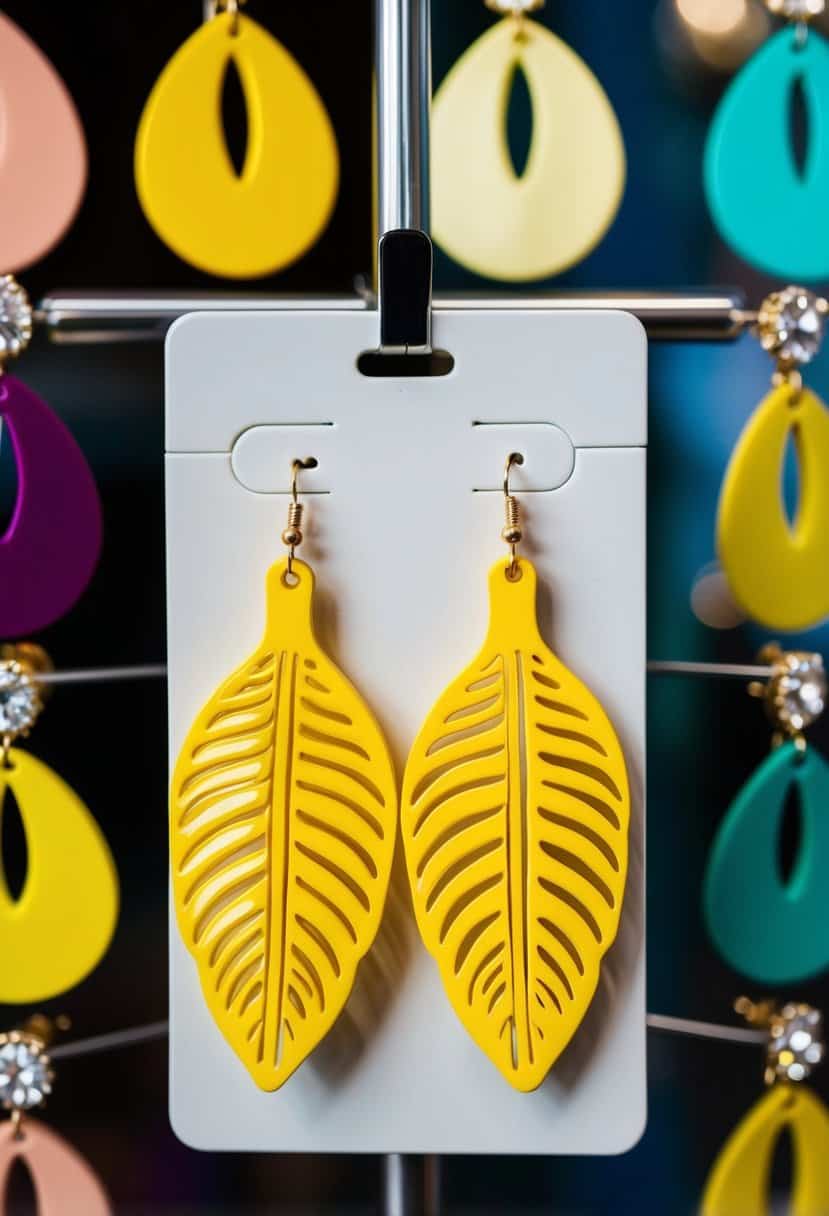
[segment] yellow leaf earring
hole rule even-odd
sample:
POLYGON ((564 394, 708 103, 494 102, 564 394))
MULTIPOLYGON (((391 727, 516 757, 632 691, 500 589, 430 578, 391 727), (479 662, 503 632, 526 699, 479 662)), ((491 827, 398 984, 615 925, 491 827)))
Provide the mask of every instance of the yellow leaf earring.
POLYGON ((221 1032, 262 1090, 279 1088, 325 1036, 348 999, 358 964, 378 932, 391 871, 397 821, 397 789, 392 759, 380 729, 362 698, 316 642, 312 616, 313 572, 294 552, 302 540, 302 506, 297 497, 298 470, 317 466, 312 460, 294 462, 288 524, 281 537, 290 554, 270 567, 266 584, 266 624, 262 644, 214 693, 197 716, 182 747, 171 785, 171 846, 174 900, 181 935, 198 967, 204 997, 221 1032))
POLYGON ((735 1216, 740 1213, 762 1216, 771 1212, 770 1178, 775 1149, 780 1136, 788 1131, 793 1139, 794 1153, 791 1206, 786 1208, 795 1216, 822 1216, 829 1211, 829 1112, 819 1098, 802 1084, 825 1055, 821 1012, 803 1004, 787 1004, 779 1012, 771 1002, 754 1003, 742 997, 735 1006, 752 1024, 769 1030, 765 1079, 769 1090, 738 1125, 718 1156, 707 1181, 700 1216, 735 1216))
POLYGON ((597 699, 556 657, 541 638, 536 616, 536 571, 515 549, 521 538, 519 505, 508 489, 511 466, 524 460, 514 453, 507 460, 504 482, 507 522, 502 534, 512 553, 490 571, 490 627, 481 652, 437 700, 410 752, 402 788, 401 829, 417 921, 425 944, 438 963, 449 1000, 471 1037, 516 1089, 528 1092, 538 1087, 578 1027, 596 991, 601 959, 616 937, 626 881, 630 801, 624 756, 612 725, 597 699))
POLYGON ((527 12, 543 7, 544 0, 485 0, 503 19, 474 43, 451 70, 435 94, 432 115, 432 220, 434 240, 456 261, 479 274, 504 281, 527 281, 557 274, 585 258, 600 241, 616 215, 623 196, 626 172, 625 150, 618 120, 600 83, 580 57, 542 25, 525 17, 527 12), (531 99, 533 132, 525 171, 517 175, 510 153, 506 130, 510 100, 516 72, 524 73, 531 99))
POLYGON ((332 123, 317 91, 299 64, 262 26, 238 12, 242 0, 214 0, 211 18, 177 51, 160 76, 142 113, 135 146, 135 173, 138 196, 147 219, 164 242, 181 258, 201 270, 225 277, 247 279, 272 274, 298 259, 314 244, 328 225, 337 197, 340 161, 332 123), (247 152, 241 172, 237 174, 227 148, 222 118, 221 96, 226 72, 232 63, 238 71, 247 109, 248 131, 247 152))
POLYGON ((757 331, 764 348, 777 360, 773 391, 764 399, 742 432, 726 472, 719 503, 717 534, 718 555, 735 600, 751 618, 771 629, 799 631, 820 623, 829 615, 829 413, 820 399, 803 385, 800 367, 813 359, 820 348, 829 304, 801 287, 789 287, 766 298, 758 315, 757 331), (799 468, 798 507, 792 523, 787 517, 781 487, 787 444, 793 439, 799 468))
POLYGON ((73 988, 95 967, 109 946, 117 921, 119 899, 117 873, 106 840, 80 797, 54 772, 28 752, 13 745, 28 733, 42 707, 37 675, 50 668, 46 654, 37 646, 23 644, 0 651, 0 814, 10 813, 12 797, 16 806, 27 846, 27 871, 19 894, 13 894, 1 863, 0 876, 0 1003, 21 1004, 52 998, 73 988))

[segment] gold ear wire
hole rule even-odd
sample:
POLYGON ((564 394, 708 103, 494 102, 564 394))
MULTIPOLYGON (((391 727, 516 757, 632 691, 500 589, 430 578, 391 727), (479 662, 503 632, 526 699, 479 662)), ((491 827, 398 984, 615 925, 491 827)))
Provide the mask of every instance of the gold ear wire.
POLYGON ((502 538, 510 547, 511 558, 508 569, 508 577, 514 581, 518 576, 518 569, 517 546, 522 539, 520 504, 510 491, 510 476, 513 466, 521 466, 524 462, 523 454, 514 452, 507 457, 504 468, 503 489, 505 504, 505 525, 501 533, 502 538))

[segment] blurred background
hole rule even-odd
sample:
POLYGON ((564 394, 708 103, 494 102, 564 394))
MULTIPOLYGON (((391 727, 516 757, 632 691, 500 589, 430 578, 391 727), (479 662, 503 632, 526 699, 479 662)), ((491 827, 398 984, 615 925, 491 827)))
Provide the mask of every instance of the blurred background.
MULTIPOLYGON (((703 198, 700 163, 713 106, 733 71, 769 33, 772 24, 757 0, 549 0, 539 18, 582 55, 603 83, 621 120, 630 163, 626 199, 612 230, 598 249, 570 274, 538 288, 679 288, 740 285, 753 307, 774 286, 732 256, 715 237, 703 198)), ((55 347, 41 333, 15 371, 69 423, 90 461, 102 492, 107 529, 103 560, 89 592, 69 616, 40 637, 58 668, 149 663, 164 659, 163 355, 160 343, 55 347)), ((166 702, 162 681, 57 689, 31 739, 32 750, 76 787, 102 825, 119 865, 123 899, 121 921, 110 953, 84 985, 44 1009, 70 1015, 77 1038, 167 1017, 166 702)), ((21 278, 34 299, 60 288, 230 288, 181 264, 156 238, 138 208, 132 177, 133 137, 144 100, 166 61, 201 20, 200 2, 60 5, 13 0, 4 7, 52 59, 78 104, 90 147, 91 182, 80 216, 62 246, 21 278)), ((700 920, 700 886, 707 850, 732 796, 769 750, 770 728, 741 680, 653 677, 649 681, 648 949, 650 1011, 718 1022, 735 1021, 730 1004, 744 986, 709 946, 700 920)), ((382 1162, 377 1158, 199 1155, 176 1143, 167 1121, 167 1044, 159 1043, 66 1063, 44 1118, 82 1152, 104 1181, 118 1214, 372 1213, 380 1209, 382 1162)), ((651 349, 649 652, 651 658, 750 662, 767 636, 733 616, 710 578, 718 487, 737 435, 770 383, 771 363, 749 335, 732 345, 654 344, 651 349)), ((650 1122, 642 1143, 626 1157, 608 1160, 449 1158, 441 1169, 446 1213, 693 1213, 717 1149, 762 1090, 762 1050, 650 1033, 650 1122)), ((292 293, 347 292, 371 270, 371 0, 292 5, 250 0, 246 12, 273 32, 309 71, 333 118, 342 154, 343 182, 335 218, 316 248, 291 270, 249 288, 292 293)), ((434 7, 434 82, 493 20, 480 0, 438 0, 434 7)), ((489 285, 437 254, 436 289, 482 289, 489 285)), ((510 128, 517 150, 529 131, 528 100, 516 90, 510 128)), ((0 524, 12 501, 11 468, 6 447, 0 449, 0 524)), ((23 1170, 13 1180, 12 1213, 35 1211, 23 1170)), ((829 984, 820 981, 780 995, 823 1004, 829 984)), ((808 370, 810 386, 829 394, 829 356, 808 370)), ((825 628, 784 642, 823 650, 829 637, 825 628)), ((810 741, 829 753, 829 722, 812 729, 810 741)), ((28 1010, 0 1007, 0 1027, 15 1025, 28 1010)), ((238 122, 239 98, 228 95, 228 124, 238 122)), ((829 1096, 829 1073, 814 1084, 829 1096)))

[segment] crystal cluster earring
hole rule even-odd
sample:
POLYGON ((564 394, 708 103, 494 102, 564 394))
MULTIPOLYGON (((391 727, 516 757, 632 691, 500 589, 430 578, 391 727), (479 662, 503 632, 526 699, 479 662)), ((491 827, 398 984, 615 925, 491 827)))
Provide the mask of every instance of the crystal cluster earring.
POLYGON ((771 1181, 773 1156, 781 1136, 788 1132, 794 1144, 790 1211, 801 1216, 816 1216, 829 1211, 829 1113, 817 1095, 803 1084, 824 1057, 823 1020, 820 1011, 805 1004, 789 1003, 779 1009, 770 1001, 755 1003, 742 996, 734 1005, 750 1024, 768 1032, 765 1079, 768 1090, 735 1129, 718 1156, 707 1181, 701 1206, 701 1216, 734 1216, 771 1212, 771 1181))
POLYGON ((4 1216, 13 1216, 7 1206, 7 1187, 12 1168, 20 1161, 30 1174, 40 1213, 59 1213, 69 1216, 111 1216, 111 1206, 99 1180, 89 1165, 63 1139, 40 1122, 31 1118, 30 1112, 44 1105, 55 1084, 55 1070, 48 1050, 56 1028, 65 1028, 66 1019, 56 1019, 55 1025, 41 1015, 35 1015, 21 1028, 0 1034, 0 1103, 11 1117, 0 1125, 0 1213, 4 1216))
POLYGON ((0 859, 0 1003, 21 1004, 52 998, 76 986, 97 965, 109 946, 117 921, 119 899, 117 873, 106 840, 80 797, 53 771, 15 743, 28 734, 42 709, 41 678, 51 666, 41 648, 27 645, 0 650, 0 815, 10 813, 9 799, 13 797, 26 841, 27 869, 19 894, 13 895, 0 859))
POLYGON ((436 701, 412 747, 406 767, 401 800, 401 830, 417 923, 426 947, 436 960, 452 1007, 475 1042, 516 1090, 537 1089, 579 1026, 596 992, 602 958, 616 937, 626 884, 630 798, 624 754, 611 722, 598 700, 547 646, 540 633, 536 613, 536 570, 517 550, 522 534, 519 504, 509 490, 510 469, 524 458, 514 452, 507 460, 504 478, 506 521, 502 536, 511 554, 493 565, 489 577, 490 626, 481 651, 436 701))
POLYGON ((829 964, 829 941, 825 930, 829 919, 829 889, 824 878, 829 852, 829 767, 821 755, 806 743, 804 732, 823 712, 827 695, 827 680, 821 655, 801 652, 784 652, 772 644, 760 652, 759 661, 772 664, 772 675, 767 684, 751 684, 749 692, 762 698, 775 729, 772 752, 737 795, 717 832, 703 884, 703 908, 709 934, 721 955, 735 970, 760 983, 774 984, 797 982, 821 973, 829 964), (800 823, 798 854, 785 870, 781 858, 781 829, 790 796, 796 797, 800 823))
POLYGON ((765 350, 776 360, 773 388, 746 424, 728 465, 721 492, 717 520, 717 545, 720 561, 735 600, 750 618, 772 629, 796 631, 816 625, 829 616, 829 411, 818 397, 803 384, 801 368, 815 358, 823 339, 829 303, 804 289, 792 286, 768 296, 759 311, 756 331, 765 350), (782 475, 788 443, 792 439, 799 469, 797 509, 790 523, 782 491, 782 475))

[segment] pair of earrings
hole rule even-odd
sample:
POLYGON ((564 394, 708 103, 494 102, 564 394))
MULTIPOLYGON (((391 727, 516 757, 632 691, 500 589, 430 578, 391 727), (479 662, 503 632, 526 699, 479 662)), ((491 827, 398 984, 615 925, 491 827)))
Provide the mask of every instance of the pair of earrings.
POLYGON ((710 211, 721 236, 744 259, 770 274, 819 281, 829 276, 829 237, 824 220, 825 202, 829 188, 829 161, 822 132, 829 115, 829 44, 808 24, 825 10, 825 0, 765 0, 768 10, 789 20, 791 26, 774 35, 732 82, 716 112, 706 146, 704 179, 710 211), (799 163, 792 127, 793 100, 799 95, 807 122, 805 158, 799 163))
POLYGON ((803 1084, 824 1057, 823 1020, 820 1011, 804 1004, 788 1003, 779 1011, 771 1001, 755 1003, 742 996, 734 1005, 751 1025, 768 1031, 765 1079, 768 1090, 732 1133, 716 1160, 707 1181, 700 1211, 702 1216, 759 1216, 772 1210, 771 1182, 774 1153, 781 1136, 788 1132, 793 1140, 793 1169, 790 1211, 798 1216, 821 1216, 829 1210, 829 1114, 821 1100, 803 1084))
POLYGON ((60 1137, 41 1123, 30 1118, 29 1112, 43 1105, 53 1089, 55 1074, 49 1050, 56 1029, 64 1029, 67 1023, 59 1017, 54 1024, 42 1015, 35 1015, 21 1028, 0 1034, 0 1105, 11 1114, 9 1120, 0 1125, 0 1214, 11 1214, 8 1205, 8 1185, 13 1166, 21 1161, 29 1172, 37 1201, 37 1210, 45 1216, 59 1212, 64 1216, 111 1216, 112 1208, 99 1179, 86 1161, 60 1137))
MULTIPOLYGON (((399 820, 416 918, 424 942, 438 963, 449 1000, 472 1038, 517 1090, 536 1089, 576 1031, 595 993, 601 959, 616 937, 626 880, 630 799, 624 757, 614 730, 599 702, 545 645, 536 622, 536 571, 516 549, 522 535, 519 505, 509 488, 510 469, 524 458, 511 454, 504 475, 508 560, 498 560, 490 572, 490 625, 483 649, 436 702, 412 747, 403 780, 399 820)), ((266 633, 258 650, 211 696, 187 734, 172 778, 171 845, 175 907, 182 937, 198 966, 204 997, 219 1028, 261 1089, 272 1091, 283 1084, 329 1030, 347 1000, 358 967, 379 929, 392 865, 398 817, 397 783, 389 749, 367 705, 315 641, 312 617, 313 572, 294 555, 302 539, 297 473, 314 462, 295 461, 287 530, 281 536, 290 553, 268 572, 266 633)))
POLYGON ((803 384, 801 368, 817 355, 823 338, 829 303, 801 287, 790 286, 767 297, 760 309, 756 328, 764 349, 777 360, 772 392, 764 399, 743 430, 728 466, 721 491, 717 522, 718 555, 734 598, 751 618, 772 629, 795 631, 817 625, 829 614, 829 414, 820 399, 803 384), (792 440, 799 473, 797 510, 789 520, 782 490, 787 448, 792 440))
POLYGON ((243 0, 212 0, 205 23, 174 55, 157 81, 141 116, 135 147, 135 180, 140 203, 148 220, 162 240, 183 260, 211 274, 243 279, 271 274, 297 260, 313 245, 328 225, 338 194, 339 158, 334 129, 320 96, 299 64, 264 28, 238 11, 243 0), (247 109, 247 151, 241 172, 237 173, 227 147, 222 116, 222 92, 226 74, 231 65, 238 71, 247 109))
POLYGON ((527 14, 543 7, 545 0, 486 0, 486 5, 504 18, 474 43, 451 70, 435 94, 432 112, 432 225, 435 241, 456 261, 479 274, 505 281, 526 281, 558 274, 586 257, 607 232, 622 202, 626 172, 625 148, 618 120, 600 83, 575 52, 527 14), (511 95, 518 72, 525 77, 532 105, 533 132, 527 163, 519 174, 510 153, 507 131, 511 95))
POLYGON ((750 684, 751 695, 762 696, 775 729, 772 753, 738 794, 716 835, 704 882, 703 905, 709 935, 726 961, 737 970, 760 983, 781 984, 809 979, 829 966, 829 947, 825 931, 829 901, 824 875, 829 852, 829 767, 819 753, 807 746, 803 731, 822 713, 827 697, 827 682, 821 655, 798 652, 784 653, 773 644, 761 651, 760 660, 773 666, 768 685, 750 684), (782 831, 788 798, 796 797, 800 827, 797 857, 784 869, 781 856, 782 831))
POLYGON ((26 841, 27 871, 20 890, 14 895, 0 862, 0 1002, 18 1005, 51 998, 76 986, 97 964, 109 946, 117 921, 119 897, 117 871, 104 836, 81 798, 51 769, 15 743, 28 734, 43 707, 41 689, 44 675, 52 669, 47 655, 37 646, 25 644, 0 650, 0 816, 9 812, 9 799, 13 797, 26 841))
POLYGON ((25 351, 32 337, 32 310, 25 292, 10 274, 0 276, 0 425, 8 430, 17 476, 17 491, 10 523, 0 537, 0 637, 12 638, 34 634, 63 616, 83 593, 97 567, 102 541, 101 507, 93 476, 79 447, 66 426, 38 396, 4 370, 7 362, 25 351))

